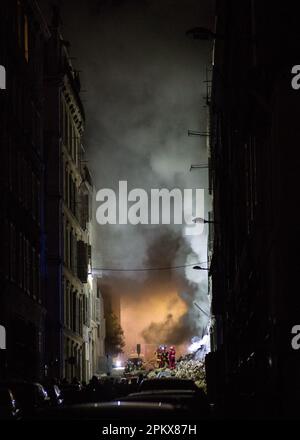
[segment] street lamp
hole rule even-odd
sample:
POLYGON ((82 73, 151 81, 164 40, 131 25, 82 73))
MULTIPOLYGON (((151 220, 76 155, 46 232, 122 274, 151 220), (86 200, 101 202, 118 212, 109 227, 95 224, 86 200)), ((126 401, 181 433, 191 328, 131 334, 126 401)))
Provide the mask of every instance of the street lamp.
MULTIPOLYGON (((205 41, 210 41, 215 39, 222 40, 229 39, 230 35, 219 34, 214 32, 207 28, 199 26, 192 28, 185 32, 185 34, 188 38, 193 39, 205 41)), ((250 36, 247 34, 238 34, 237 37, 242 40, 247 41, 254 42, 256 41, 256 37, 250 36)))
POLYGON ((210 135, 210 133, 206 132, 202 132, 194 130, 190 130, 189 128, 188 132, 188 136, 194 136, 209 137, 210 135))
POLYGON ((204 169, 208 168, 208 164, 202 163, 204 164, 192 164, 190 167, 190 171, 192 171, 194 169, 204 169))
POLYGON ((186 31, 186 35, 188 38, 200 40, 212 40, 216 38, 221 39, 225 38, 224 37, 223 35, 219 35, 208 29, 203 27, 196 27, 186 31))
POLYGON ((204 268, 200 266, 196 265, 197 266, 193 266, 193 269, 198 270, 204 270, 208 271, 211 269, 207 268, 204 268))
POLYGON ((202 223, 213 224, 217 223, 216 221, 212 220, 207 220, 200 217, 197 217, 193 219, 192 222, 195 223, 202 223))

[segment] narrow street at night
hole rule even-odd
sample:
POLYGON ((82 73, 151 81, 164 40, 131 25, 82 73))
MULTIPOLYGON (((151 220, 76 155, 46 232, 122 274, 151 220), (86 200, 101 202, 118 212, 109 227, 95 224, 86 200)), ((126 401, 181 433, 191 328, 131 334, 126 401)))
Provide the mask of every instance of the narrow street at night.
POLYGON ((50 421, 71 421, 69 434, 76 427, 97 427, 97 438, 137 438, 144 435, 198 437, 205 426, 228 420, 300 420, 300 297, 298 291, 299 206, 300 134, 300 32, 294 0, 270 2, 261 0, 2 0, 0 15, 0 237, 0 422, 11 420, 14 427, 25 421, 51 427, 50 421))

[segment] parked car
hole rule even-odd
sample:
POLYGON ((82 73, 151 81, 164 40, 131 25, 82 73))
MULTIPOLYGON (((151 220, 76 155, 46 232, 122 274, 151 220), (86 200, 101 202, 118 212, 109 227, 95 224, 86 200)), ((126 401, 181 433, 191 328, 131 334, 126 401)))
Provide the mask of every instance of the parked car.
POLYGON ((168 378, 143 379, 139 386, 139 391, 163 390, 193 390, 195 391, 199 389, 195 384, 193 380, 187 379, 181 379, 173 377, 168 378))
POLYGON ((109 420, 136 421, 144 421, 175 420, 188 420, 189 414, 187 409, 168 404, 163 404, 152 402, 128 402, 116 401, 114 402, 81 404, 57 407, 41 410, 35 413, 32 419, 37 420, 90 420, 105 421, 109 420))
POLYGON ((171 404, 175 406, 184 408, 188 409, 195 418, 206 419, 210 417, 210 407, 206 395, 200 390, 170 390, 157 390, 145 391, 136 393, 132 393, 125 397, 121 398, 121 401, 132 402, 155 402, 165 404, 171 404))
POLYGON ((38 383, 24 382, 8 382, 4 385, 10 389, 22 411, 22 417, 26 416, 32 413, 38 409, 49 405, 50 401, 49 397, 46 391, 42 385, 38 383))
POLYGON ((68 384, 63 386, 62 387, 61 394, 65 404, 70 404, 81 403, 83 398, 83 393, 82 388, 80 385, 76 384, 68 384))
POLYGON ((0 420, 19 420, 21 416, 21 412, 16 401, 12 392, 9 388, 1 386, 0 389, 0 420))
POLYGON ((55 384, 50 384, 52 385, 47 385, 45 388, 49 397, 51 406, 57 406, 62 405, 64 401, 62 392, 59 387, 55 384))

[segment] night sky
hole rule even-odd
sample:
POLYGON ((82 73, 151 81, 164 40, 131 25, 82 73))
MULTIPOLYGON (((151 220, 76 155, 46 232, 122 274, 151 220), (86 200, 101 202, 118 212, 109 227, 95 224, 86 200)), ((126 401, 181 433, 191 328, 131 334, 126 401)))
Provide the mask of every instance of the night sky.
MULTIPOLYGON (((206 70, 210 65, 211 43, 187 39, 185 31, 195 26, 213 27, 213 0, 135 0, 65 1, 57 2, 61 7, 64 39, 71 41, 71 55, 74 67, 81 71, 82 97, 86 112, 86 130, 84 144, 96 191, 101 188, 118 188, 119 180, 127 180, 129 189, 142 188, 148 191, 152 188, 207 188, 207 171, 196 170, 189 172, 190 165, 207 161, 205 138, 187 136, 187 129, 206 130, 205 85, 206 70)), ((208 320, 194 307, 193 300, 201 303, 204 310, 210 310, 207 295, 207 272, 190 269, 141 272, 102 272, 104 282, 114 292, 122 297, 122 319, 128 351, 138 342, 156 343, 161 342, 180 344, 188 341, 195 335, 200 335, 208 320)), ((93 268, 147 268, 183 265, 206 260, 206 235, 194 236, 192 240, 185 239, 182 226, 111 225, 101 226, 95 224, 93 268)))

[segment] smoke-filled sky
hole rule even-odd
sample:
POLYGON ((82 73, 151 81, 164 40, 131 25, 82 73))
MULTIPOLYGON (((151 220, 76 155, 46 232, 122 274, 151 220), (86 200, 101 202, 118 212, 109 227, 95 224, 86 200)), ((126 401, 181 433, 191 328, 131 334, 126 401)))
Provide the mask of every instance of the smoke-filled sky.
MULTIPOLYGON (((151 188, 207 188, 207 170, 189 171, 190 165, 207 162, 206 138, 187 136, 187 129, 206 131, 206 69, 210 67, 211 45, 207 42, 187 39, 185 31, 196 26, 213 27, 213 0, 104 0, 72 1, 61 1, 64 39, 71 41, 71 54, 74 67, 81 71, 83 101, 86 111, 85 147, 96 190, 103 188, 117 189, 120 180, 128 180, 128 189, 141 188, 149 192, 151 188)), ((137 343, 160 343, 181 344, 200 334, 207 323, 207 319, 192 303, 196 301, 209 311, 206 271, 196 271, 189 267, 184 269, 137 272, 102 272, 103 278, 116 294, 121 294, 121 314, 128 352, 137 343)), ((189 237, 184 235, 184 225, 109 225, 101 226, 96 224, 95 229, 94 268, 156 268, 207 262, 206 234, 189 237)))

